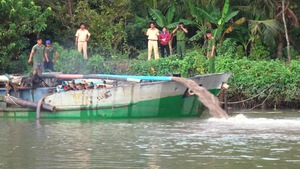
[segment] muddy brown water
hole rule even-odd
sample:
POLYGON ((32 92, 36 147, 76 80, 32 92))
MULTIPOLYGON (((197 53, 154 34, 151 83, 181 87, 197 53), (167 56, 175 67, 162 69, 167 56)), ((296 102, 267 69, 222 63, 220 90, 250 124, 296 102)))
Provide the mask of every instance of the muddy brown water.
POLYGON ((110 168, 114 169, 133 168, 168 169, 196 168, 213 169, 253 168, 288 169, 298 169, 300 165, 300 111, 288 110, 284 112, 279 111, 265 112, 251 112, 244 115, 238 114, 227 119, 209 118, 163 118, 115 120, 86 121, 74 120, 42 120, 38 123, 24 119, 0 119, 0 169, 77 169, 110 168))

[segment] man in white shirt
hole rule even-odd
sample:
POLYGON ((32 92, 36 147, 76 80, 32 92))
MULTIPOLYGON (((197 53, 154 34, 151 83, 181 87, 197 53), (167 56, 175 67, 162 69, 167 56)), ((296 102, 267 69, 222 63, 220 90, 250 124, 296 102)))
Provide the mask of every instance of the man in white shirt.
POLYGON ((75 45, 79 46, 78 47, 78 51, 81 53, 83 49, 83 53, 84 59, 88 59, 87 52, 87 43, 91 35, 87 29, 85 29, 85 24, 83 23, 80 24, 80 29, 78 29, 75 36, 76 36, 75 42, 75 45))
POLYGON ((146 35, 148 36, 148 60, 150 60, 152 55, 152 50, 154 50, 155 61, 157 59, 159 59, 158 46, 158 41, 159 31, 156 27, 155 29, 155 24, 153 22, 150 24, 150 28, 147 31, 146 35))

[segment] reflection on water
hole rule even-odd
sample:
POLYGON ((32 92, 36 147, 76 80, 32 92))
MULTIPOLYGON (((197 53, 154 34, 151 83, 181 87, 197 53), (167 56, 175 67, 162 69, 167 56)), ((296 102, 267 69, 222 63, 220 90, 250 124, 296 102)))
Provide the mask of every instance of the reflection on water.
POLYGON ((0 169, 27 169, 86 168, 149 168, 154 169, 163 168, 220 168, 227 169, 247 167, 252 168, 298 168, 300 164, 300 113, 271 113, 238 115, 228 119, 201 119, 197 118, 173 119, 140 119, 118 120, 86 121, 71 120, 67 121, 53 120, 42 120, 39 124, 34 121, 6 119, 0 119, 0 169))

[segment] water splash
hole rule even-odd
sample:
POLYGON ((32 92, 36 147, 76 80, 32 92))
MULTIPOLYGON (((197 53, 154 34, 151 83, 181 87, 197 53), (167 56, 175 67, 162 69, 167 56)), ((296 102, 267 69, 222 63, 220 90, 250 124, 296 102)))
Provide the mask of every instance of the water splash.
POLYGON ((243 114, 238 114, 238 115, 230 117, 226 119, 212 118, 207 119, 207 122, 218 123, 228 124, 237 125, 241 127, 254 128, 278 128, 276 129, 283 128, 295 128, 300 129, 300 118, 290 118, 280 119, 260 118, 249 118, 243 114))
POLYGON ((195 82, 193 80, 177 77, 172 77, 172 81, 173 80, 182 84, 189 88, 191 90, 198 96, 199 101, 203 103, 209 110, 209 112, 213 117, 218 118, 229 118, 228 114, 220 107, 220 103, 216 96, 215 96, 209 92, 206 88, 200 86, 195 82))

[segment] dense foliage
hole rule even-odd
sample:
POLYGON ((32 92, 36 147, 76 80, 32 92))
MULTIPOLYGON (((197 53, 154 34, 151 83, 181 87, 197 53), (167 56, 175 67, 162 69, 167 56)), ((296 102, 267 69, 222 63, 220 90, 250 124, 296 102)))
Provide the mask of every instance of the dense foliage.
POLYGON ((23 1, 15 0, 2 0, 0 3, 0 65, 0 72, 13 72, 14 68, 11 69, 12 65, 10 61, 15 60, 25 59, 26 58, 20 57, 26 50, 29 46, 30 37, 33 33, 38 34, 43 31, 47 28, 47 18, 51 12, 51 8, 49 7, 43 11, 42 11, 40 6, 36 5, 34 1, 28 0, 21 0, 23 1))
MULTIPOLYGON (((236 57, 239 53, 237 48, 226 46, 232 43, 228 39, 223 46, 218 48, 219 53, 225 48, 229 49, 224 54, 217 56, 216 65, 217 72, 232 72, 233 74, 228 83, 230 84, 229 93, 230 101, 243 100, 258 95, 256 97, 247 102, 237 105, 244 108, 251 108, 263 103, 265 107, 272 108, 281 108, 287 105, 297 107, 300 100, 300 58, 292 60, 289 65, 279 60, 257 59, 253 59, 245 57, 236 57)), ((55 65, 55 70, 67 73, 102 73, 121 74, 144 75, 160 75, 181 74, 181 76, 186 77, 207 73, 208 69, 208 62, 205 58, 204 52, 201 48, 190 49, 186 56, 181 60, 175 55, 165 58, 157 60, 146 61, 147 55, 145 52, 139 56, 139 59, 129 61, 124 59, 106 60, 104 55, 94 54, 85 65, 81 55, 75 50, 67 50, 55 44, 61 53, 61 59, 59 59, 55 65), (66 65, 66 61, 70 64, 66 65)))
MULTIPOLYGON (((205 31, 211 29, 218 44, 216 67, 218 72, 233 72, 234 74, 230 81, 231 86, 230 95, 235 96, 237 100, 250 97, 262 91, 268 86, 273 85, 255 100, 255 103, 265 101, 269 106, 274 107, 284 102, 294 102, 299 101, 299 73, 300 31, 299 27, 300 5, 299 0, 284 0, 286 8, 282 8, 282 0, 171 0, 88 0, 75 1, 71 0, 0 0, 0 73, 28 73, 32 72, 32 66, 26 63, 32 46, 36 43, 36 37, 41 36, 45 40, 50 38, 61 55, 55 64, 55 70, 67 73, 119 73, 149 75, 163 75, 171 73, 179 73, 186 77, 207 72, 207 61, 205 57, 205 31), (182 59, 177 58, 176 53, 165 59, 146 61, 147 55, 147 42, 145 33, 150 21, 156 22, 159 29, 166 25, 170 31, 180 22, 184 22, 189 31, 188 36, 188 43, 189 53, 182 59), (76 29, 81 22, 85 22, 92 35, 88 47, 89 59, 86 63, 82 57, 75 49, 74 41, 76 29), (287 23, 287 32, 285 32, 283 18, 287 23), (290 47, 286 44, 289 39, 290 47), (283 13, 282 9, 284 9, 285 19, 283 13)), ((176 52, 176 46, 172 36, 170 45, 176 52)))

